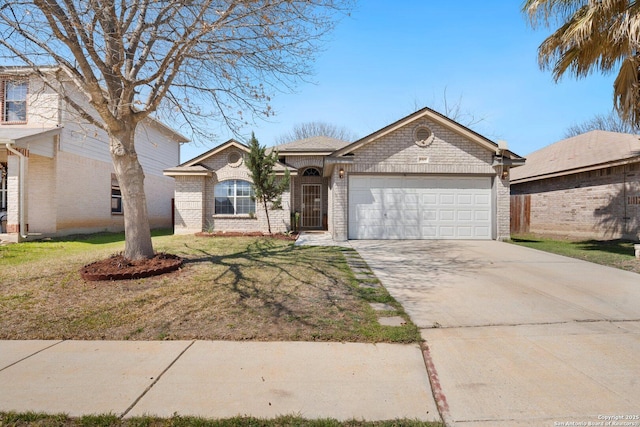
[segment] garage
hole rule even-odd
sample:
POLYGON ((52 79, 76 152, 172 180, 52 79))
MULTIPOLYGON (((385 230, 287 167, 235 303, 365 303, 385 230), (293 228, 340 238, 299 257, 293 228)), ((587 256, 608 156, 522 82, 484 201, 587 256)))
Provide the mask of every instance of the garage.
POLYGON ((481 176, 468 177, 454 176, 400 176, 378 175, 350 175, 349 179, 348 196, 348 239, 492 239, 492 198, 491 177, 481 176))

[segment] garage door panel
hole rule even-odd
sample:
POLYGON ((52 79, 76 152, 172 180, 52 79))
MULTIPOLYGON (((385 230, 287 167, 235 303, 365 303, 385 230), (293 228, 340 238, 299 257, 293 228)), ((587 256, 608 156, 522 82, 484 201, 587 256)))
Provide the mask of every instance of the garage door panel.
POLYGON ((416 193, 408 193, 404 195, 404 199, 405 205, 412 206, 416 206, 417 208, 419 201, 419 195, 416 193))
POLYGON ((491 178, 448 177, 350 176, 349 181, 349 239, 491 239, 491 178))
POLYGON ((479 205, 490 206, 491 202, 491 199, 489 195, 480 195, 476 194, 475 196, 474 194, 474 204, 479 205))
POLYGON ((439 200, 439 204, 444 205, 454 205, 455 203, 455 194, 451 193, 442 193, 444 194, 440 194, 439 200))
POLYGON ((429 209, 431 210, 425 210, 421 211, 421 217, 423 221, 436 221, 437 219, 437 210, 433 210, 429 209))
POLYGON ((456 201, 458 205, 473 205, 474 198, 472 194, 459 194, 457 195, 457 199, 456 201))
POLYGON ((473 237, 474 229, 473 227, 458 226, 457 229, 457 238, 470 239, 473 237))
POLYGON ((452 226, 440 226, 438 229, 439 238, 447 239, 451 239, 455 238, 455 231, 454 233, 455 228, 452 226))
POLYGON ((422 205, 437 205, 438 201, 438 195, 436 194, 429 193, 425 193, 420 195, 420 200, 422 205))
POLYGON ((475 220, 474 219, 474 214, 472 210, 458 210, 456 219, 459 221, 466 221, 466 222, 475 220))
POLYGON ((440 209, 438 219, 442 221, 453 221, 455 218, 455 211, 450 209, 440 209))
POLYGON ((474 235, 480 238, 490 239, 491 237, 491 231, 490 227, 474 227, 474 235))
POLYGON ((490 219, 490 211, 488 210, 476 210, 473 212, 474 216, 474 220, 477 221, 489 221, 490 219))

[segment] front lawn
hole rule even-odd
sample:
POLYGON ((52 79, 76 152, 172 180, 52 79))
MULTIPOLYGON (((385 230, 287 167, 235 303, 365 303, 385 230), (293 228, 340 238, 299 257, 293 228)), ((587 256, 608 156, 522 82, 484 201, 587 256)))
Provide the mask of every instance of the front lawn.
POLYGON ((18 427, 27 426, 50 427, 80 427, 91 426, 114 427, 258 427, 338 427, 342 426, 347 427, 444 427, 444 423, 436 422, 425 422, 403 419, 384 421, 369 421, 353 420, 341 422, 333 419, 308 420, 297 416, 281 416, 274 419, 263 419, 251 417, 238 417, 227 419, 211 420, 195 417, 187 417, 175 416, 171 418, 139 417, 121 419, 113 415, 95 415, 76 418, 72 418, 62 414, 56 415, 50 415, 35 413, 24 413, 0 412, 0 426, 9 426, 18 427))
POLYGON ((640 273, 640 260, 635 259, 634 242, 619 240, 592 240, 576 241, 555 239, 531 235, 513 235, 512 242, 519 245, 583 260, 595 263, 638 273, 640 273))
POLYGON ((84 265, 123 250, 123 236, 119 234, 103 234, 86 237, 27 243, 0 247, 0 333, 0 339, 75 339, 154 340, 168 339, 341 341, 360 342, 416 342, 420 340, 418 329, 410 322, 400 327, 380 326, 368 302, 384 302, 392 305, 408 320, 402 309, 384 289, 360 289, 342 254, 350 249, 332 247, 293 247, 292 242, 260 237, 203 237, 162 235, 154 237, 155 250, 183 256, 185 263, 180 271, 153 278, 108 282, 87 282, 80 277, 79 269, 84 265))

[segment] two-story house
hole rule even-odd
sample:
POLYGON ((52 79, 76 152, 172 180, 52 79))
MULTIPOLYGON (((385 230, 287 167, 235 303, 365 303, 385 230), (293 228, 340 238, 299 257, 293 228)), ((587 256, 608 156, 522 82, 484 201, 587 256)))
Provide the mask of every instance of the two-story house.
MULTIPOLYGON (((0 170, 1 174, 0 199, 1 241, 19 241, 31 237, 56 236, 104 231, 121 231, 124 227, 122 201, 109 150, 107 135, 101 130, 82 121, 70 106, 32 70, 22 67, 0 67, 0 170)), ((156 120, 150 119, 139 125, 136 136, 136 149, 145 174, 145 188, 151 227, 156 228, 172 226, 172 200, 174 192, 174 180, 163 175, 163 170, 179 162, 180 144, 189 140, 156 120)), ((87 104, 84 96, 69 85, 65 85, 66 94, 80 104, 87 104)), ((54 79, 60 71, 55 67, 44 71, 54 79)))

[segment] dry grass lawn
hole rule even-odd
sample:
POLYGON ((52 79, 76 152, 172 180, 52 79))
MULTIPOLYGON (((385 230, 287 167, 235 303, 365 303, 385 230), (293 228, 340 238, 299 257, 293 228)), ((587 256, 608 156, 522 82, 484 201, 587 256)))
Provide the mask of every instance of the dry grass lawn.
POLYGON ((418 330, 411 322, 401 327, 382 327, 368 302, 386 302, 396 307, 401 315, 406 317, 401 308, 384 289, 359 289, 342 253, 347 249, 321 247, 293 247, 292 242, 256 237, 233 238, 182 236, 154 236, 155 249, 184 257, 185 263, 181 271, 158 277, 128 281, 86 282, 80 278, 79 269, 86 264, 122 250, 122 235, 109 234, 61 241, 36 242, 0 247, 0 339, 104 339, 117 340, 200 339, 223 340, 319 340, 373 342, 414 342, 419 340, 418 330))

